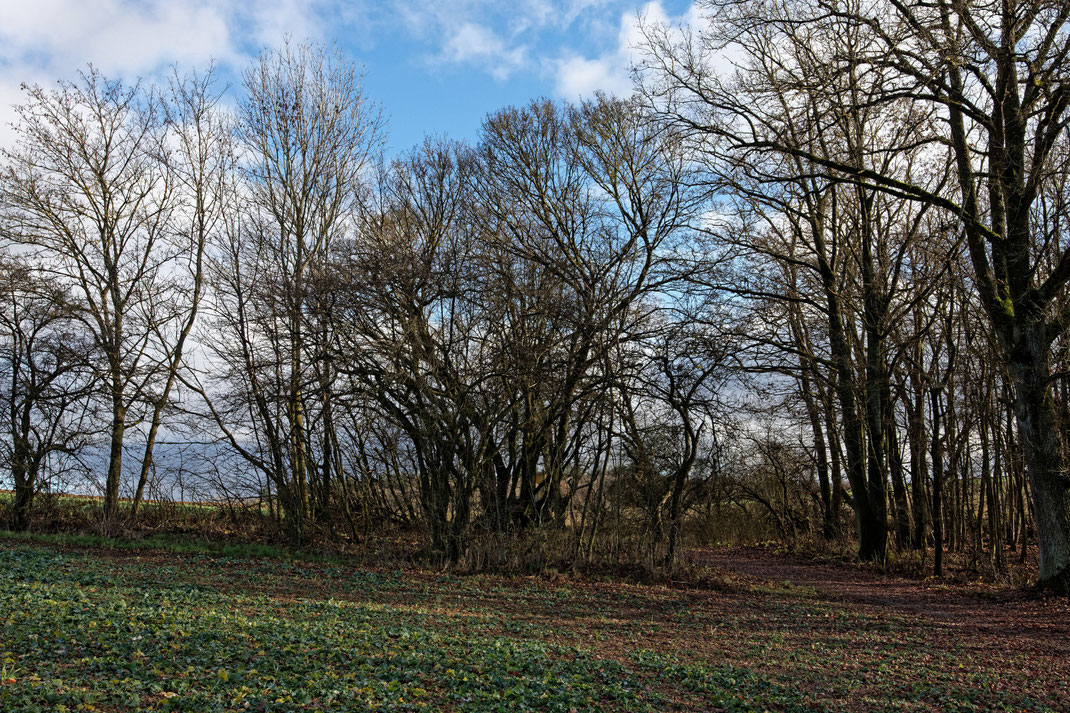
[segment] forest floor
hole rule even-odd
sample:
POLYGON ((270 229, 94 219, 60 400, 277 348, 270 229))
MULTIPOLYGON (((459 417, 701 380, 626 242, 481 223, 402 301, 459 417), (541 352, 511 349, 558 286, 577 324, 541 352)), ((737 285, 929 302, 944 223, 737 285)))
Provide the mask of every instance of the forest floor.
POLYGON ((598 711, 1070 711, 1070 601, 1012 588, 911 580, 844 564, 824 563, 748 548, 691 552, 693 562, 711 568, 706 586, 652 585, 542 577, 460 576, 417 570, 372 570, 334 563, 78 546, 0 539, 0 711, 213 711, 598 711))

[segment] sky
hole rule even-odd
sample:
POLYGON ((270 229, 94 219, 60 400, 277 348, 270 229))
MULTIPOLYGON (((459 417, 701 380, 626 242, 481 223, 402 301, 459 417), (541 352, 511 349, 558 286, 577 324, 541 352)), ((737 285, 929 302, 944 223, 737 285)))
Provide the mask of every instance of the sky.
POLYGON ((388 124, 388 153, 401 152, 430 134, 472 140, 486 114, 504 106, 524 104, 537 96, 574 100, 600 91, 626 96, 632 88, 628 70, 636 49, 639 21, 694 22, 699 16, 688 0, 656 0, 642 4, 633 0, 423 0, 249 0, 0 0, 0 143, 9 144, 22 83, 52 84, 59 79, 73 79, 90 62, 110 78, 155 80, 167 75, 174 64, 182 70, 202 69, 214 61, 220 77, 238 91, 242 71, 262 49, 278 47, 286 38, 338 45, 365 73, 364 85, 368 97, 379 104, 388 124))

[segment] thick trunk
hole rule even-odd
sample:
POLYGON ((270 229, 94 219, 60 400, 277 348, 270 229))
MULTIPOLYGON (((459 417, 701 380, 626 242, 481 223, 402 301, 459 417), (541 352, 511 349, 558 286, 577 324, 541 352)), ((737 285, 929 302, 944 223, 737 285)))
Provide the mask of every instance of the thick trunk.
MULTIPOLYGON (((1049 99, 1023 101, 1023 92, 1032 93, 1018 73, 1025 65, 1017 46, 1026 31, 1006 4, 1002 10, 1003 32, 997 52, 991 54, 996 94, 987 128, 987 168, 983 183, 988 190, 989 234, 966 222, 966 239, 981 300, 999 338, 1014 394, 1014 406, 1028 482, 1033 492, 1033 510, 1038 539, 1040 586, 1070 595, 1070 476, 1067 472, 1050 391, 1051 375, 1049 353, 1052 337, 1046 325, 1057 296, 1066 292, 1068 275, 1053 273, 1038 286, 1037 278, 1050 254, 1043 225, 1033 225, 1035 200, 1042 191, 1043 181, 1034 181, 1060 144, 1042 128, 1033 133, 1030 127, 1036 116, 1045 116, 1040 125, 1059 126, 1066 113, 1065 97, 1057 92, 1048 92, 1049 99)), ((967 95, 960 65, 951 59, 946 67, 953 101, 948 102, 950 131, 966 215, 978 220, 982 217, 973 162, 975 137, 970 135, 960 99, 967 95)), ((1051 51, 1029 66, 1030 76, 1044 76, 1065 61, 1062 53, 1051 51)), ((1028 551, 1023 531, 1021 554, 1028 551)))
POLYGON ((873 510, 878 498, 871 498, 867 478, 867 463, 863 421, 860 416, 853 386, 854 378, 851 350, 843 331, 842 310, 831 271, 827 267, 822 270, 828 311, 830 346, 837 372, 836 393, 842 411, 843 427, 843 442, 846 454, 846 468, 848 481, 852 490, 852 497, 859 537, 858 557, 863 561, 880 561, 884 560, 887 535, 887 525, 883 513, 873 510))
POLYGON ((29 399, 20 410, 12 409, 13 424, 11 470, 14 487, 14 500, 12 505, 11 528, 16 531, 28 530, 30 509, 36 491, 37 467, 31 451, 29 438, 31 423, 29 399))
MULTIPOLYGON (((877 304, 880 300, 878 295, 867 294, 865 302, 866 344, 865 412, 868 455, 866 473, 867 481, 864 493, 858 493, 856 497, 866 497, 869 502, 869 522, 864 524, 863 542, 868 542, 870 550, 863 560, 883 562, 887 551, 887 437, 886 418, 889 410, 886 403, 886 393, 890 391, 888 383, 888 373, 883 352, 883 345, 878 326, 881 309, 877 304)), ((866 292, 870 292, 873 288, 866 279, 866 292)))
POLYGON ((25 531, 29 525, 29 516, 36 487, 36 477, 30 465, 30 454, 26 440, 22 437, 16 437, 14 444, 11 468, 14 484, 14 497, 11 516, 11 528, 16 531, 25 531))
POLYGON ((122 402, 120 397, 114 397, 113 402, 108 472, 106 476, 104 506, 104 523, 112 523, 118 514, 119 491, 122 469, 122 454, 126 423, 126 409, 122 402))
MULTIPOLYGON (((844 432, 843 436, 847 459, 847 477, 852 489, 852 503, 854 507, 859 537, 858 557, 863 561, 880 561, 884 559, 887 536, 887 525, 882 513, 873 508, 875 500, 870 497, 866 473, 867 467, 863 431, 861 421, 858 416, 853 392, 849 384, 838 388, 840 402, 844 412, 844 432)), ((845 381, 844 377, 841 373, 841 381, 845 381)))
POLYGON ((25 531, 29 528, 30 516, 34 494, 34 488, 27 484, 22 484, 16 483, 16 485, 12 507, 11 522, 10 526, 12 530, 19 532, 25 531))
POLYGON ((300 547, 304 544, 305 536, 305 520, 301 515, 300 500, 291 484, 280 481, 277 485, 278 497, 283 524, 290 542, 294 546, 300 547))
POLYGON ((1070 479, 1065 464, 1049 386, 1050 368, 1046 341, 1041 328, 1024 326, 1020 330, 1018 348, 1011 351, 1009 371, 1015 392, 1014 407, 1029 483, 1033 493, 1032 503, 1038 541, 1039 585, 1062 594, 1070 594, 1070 479))

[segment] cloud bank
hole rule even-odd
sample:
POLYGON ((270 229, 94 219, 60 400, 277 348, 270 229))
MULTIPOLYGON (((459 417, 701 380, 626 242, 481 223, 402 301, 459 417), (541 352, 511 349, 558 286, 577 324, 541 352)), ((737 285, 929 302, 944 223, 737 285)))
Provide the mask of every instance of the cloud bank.
POLYGON ((15 117, 10 105, 20 102, 22 82, 49 85, 57 79, 72 79, 90 62, 107 76, 131 80, 137 77, 158 78, 176 64, 184 68, 203 67, 214 61, 223 77, 232 80, 262 48, 278 46, 285 37, 337 42, 348 52, 361 52, 396 47, 397 59, 412 71, 439 75, 444 83, 459 75, 469 78, 482 76, 501 84, 522 77, 565 99, 574 99, 602 91, 624 95, 631 92, 630 66, 636 58, 640 22, 683 22, 694 16, 694 8, 673 17, 658 0, 640 7, 617 0, 521 0, 508 6, 494 0, 398 0, 390 4, 359 0, 35 0, 24 3, 8 3, 0 32, 0 145, 9 143, 12 133, 8 125, 15 117))

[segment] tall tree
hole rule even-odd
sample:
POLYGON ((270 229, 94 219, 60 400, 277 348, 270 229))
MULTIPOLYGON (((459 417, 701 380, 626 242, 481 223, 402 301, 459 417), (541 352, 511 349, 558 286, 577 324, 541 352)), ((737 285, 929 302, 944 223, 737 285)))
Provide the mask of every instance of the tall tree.
POLYGON ((110 412, 108 462, 104 487, 104 518, 109 524, 117 514, 125 435, 158 365, 151 341, 171 295, 170 271, 184 256, 184 250, 168 240, 174 192, 171 178, 155 152, 165 127, 158 102, 139 85, 127 87, 90 68, 77 82, 63 82, 52 91, 35 85, 25 87, 27 102, 17 108, 16 147, 4 151, 5 166, 0 185, 5 212, 5 238, 33 256, 38 274, 69 292, 72 307, 101 357, 102 387, 110 412))
MULTIPOLYGON (((712 127, 714 135, 729 136, 738 155, 766 152, 808 160, 834 178, 939 208, 960 221, 973 269, 973 284, 999 342, 1015 398, 1015 412, 1032 488, 1040 548, 1040 583, 1059 592, 1070 592, 1070 485, 1052 393, 1051 344, 1070 324, 1070 316, 1055 307, 1070 278, 1070 253, 1037 204, 1067 159, 1064 136, 1070 118, 1069 5, 1048 0, 1017 2, 922 2, 862 3, 851 0, 827 0, 814 4, 774 1, 753 4, 741 12, 736 3, 705 3, 715 31, 682 42, 662 41, 666 34, 652 35, 650 56, 662 82, 661 105, 671 109, 683 106, 730 113, 739 102, 725 102, 707 73, 712 54, 730 45, 742 54, 744 67, 759 61, 746 43, 734 44, 733 32, 749 29, 770 39, 764 46, 795 47, 817 37, 807 68, 788 83, 764 86, 767 91, 790 97, 825 96, 830 82, 853 77, 871 86, 864 103, 854 103, 848 114, 879 104, 892 106, 908 100, 939 118, 930 129, 899 137, 887 151, 927 145, 939 171, 946 146, 956 184, 954 193, 934 187, 921 172, 909 173, 855 160, 852 154, 830 155, 763 126, 757 132, 728 132, 679 110, 693 128, 712 127), (829 28, 859 40, 843 46, 827 42, 829 28), (721 44, 706 42, 720 36, 721 44)), ((811 130, 820 137, 828 126, 818 121, 811 130)))
POLYGON ((238 108, 236 138, 241 166, 241 204, 231 209, 212 268, 214 287, 214 330, 204 339, 223 366, 216 374, 231 385, 209 404, 211 414, 232 447, 276 489, 285 515, 284 523, 293 541, 301 542, 316 513, 315 488, 326 487, 339 460, 331 455, 336 439, 331 417, 333 380, 330 363, 331 338, 330 304, 318 301, 328 295, 318 287, 327 280, 331 256, 336 244, 352 229, 355 211, 362 197, 365 174, 382 138, 379 114, 364 93, 359 72, 340 52, 308 44, 286 44, 278 51, 264 52, 244 77, 244 94, 238 108))
POLYGON ((187 343, 195 326, 206 287, 206 255, 210 243, 221 228, 224 208, 235 208, 232 183, 235 152, 232 146, 229 119, 218 107, 220 96, 215 87, 213 73, 210 69, 202 75, 179 76, 177 70, 170 80, 167 91, 160 99, 161 109, 167 130, 156 150, 174 188, 175 198, 170 227, 171 241, 180 251, 166 279, 172 286, 167 304, 155 305, 159 314, 150 324, 154 332, 160 375, 156 387, 145 396, 150 408, 143 455, 130 510, 136 515, 154 464, 154 451, 163 418, 186 357, 187 343))

